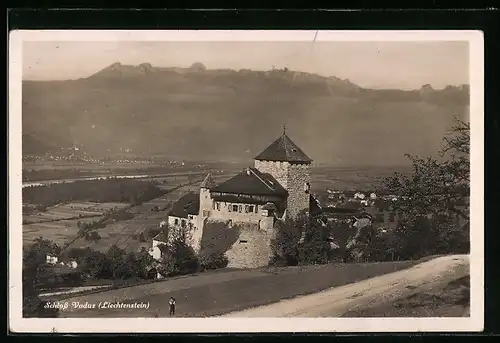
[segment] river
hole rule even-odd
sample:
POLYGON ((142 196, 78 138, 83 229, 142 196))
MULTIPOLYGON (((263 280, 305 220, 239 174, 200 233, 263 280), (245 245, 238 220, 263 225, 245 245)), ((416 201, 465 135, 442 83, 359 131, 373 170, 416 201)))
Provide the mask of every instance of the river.
POLYGON ((59 183, 71 183, 77 181, 85 181, 102 179, 111 178, 131 178, 135 179, 152 178, 161 178, 181 176, 195 176, 200 175, 205 173, 203 172, 195 172, 191 173, 172 173, 168 174, 134 175, 106 175, 87 177, 77 178, 63 179, 53 180, 33 181, 23 182, 22 186, 23 188, 28 187, 44 186, 59 183))

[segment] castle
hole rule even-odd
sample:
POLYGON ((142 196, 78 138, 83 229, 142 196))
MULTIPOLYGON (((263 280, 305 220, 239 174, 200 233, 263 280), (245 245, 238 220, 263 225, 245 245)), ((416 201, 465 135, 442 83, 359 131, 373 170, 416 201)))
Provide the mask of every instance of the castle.
MULTIPOLYGON (((245 169, 230 179, 218 185, 214 181, 210 173, 205 178, 201 184, 199 194, 189 193, 185 195, 174 204, 168 218, 168 227, 181 227, 190 229, 192 238, 191 243, 196 252, 203 248, 203 240, 207 240, 206 236, 218 227, 219 233, 210 238, 215 245, 233 233, 233 238, 225 249, 225 253, 229 261, 228 267, 249 268, 267 265, 272 256, 271 241, 275 234, 276 222, 287 218, 296 218, 299 213, 304 212, 309 213, 311 204, 315 202, 310 194, 311 160, 287 135, 284 129, 282 135, 254 158, 254 165, 245 169)), ((153 239, 153 251, 156 247, 155 259, 160 257, 158 245, 167 243, 168 239, 163 233, 153 239)))

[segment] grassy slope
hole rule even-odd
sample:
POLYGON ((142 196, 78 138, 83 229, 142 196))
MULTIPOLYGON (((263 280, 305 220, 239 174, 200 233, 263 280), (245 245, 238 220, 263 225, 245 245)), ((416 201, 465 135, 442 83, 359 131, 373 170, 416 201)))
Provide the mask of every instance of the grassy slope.
POLYGON ((362 309, 345 313, 343 317, 461 317, 469 315, 470 297, 470 275, 450 282, 445 287, 427 292, 414 294, 386 305, 362 309))
POLYGON ((119 290, 98 293, 90 296, 83 296, 78 300, 93 302, 118 300, 132 302, 149 302, 150 306, 149 310, 108 310, 80 311, 69 313, 63 313, 61 317, 145 317, 168 316, 168 300, 171 295, 177 299, 177 316, 186 317, 196 317, 211 316, 263 305, 299 295, 317 292, 332 287, 339 286, 410 267, 419 262, 407 262, 354 264, 334 264, 305 267, 294 267, 267 269, 263 272, 251 270, 236 271, 221 281, 221 272, 204 274, 184 278, 184 287, 175 286, 180 281, 172 280, 119 290))

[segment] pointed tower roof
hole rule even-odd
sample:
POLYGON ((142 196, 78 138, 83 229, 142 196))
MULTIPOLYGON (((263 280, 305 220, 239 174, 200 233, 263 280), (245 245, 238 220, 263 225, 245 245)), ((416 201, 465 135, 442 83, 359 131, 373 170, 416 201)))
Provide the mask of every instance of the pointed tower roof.
POLYGON ((213 179, 211 175, 211 173, 208 173, 203 181, 200 186, 200 188, 203 188, 210 189, 216 186, 216 184, 213 179))
POLYGON ((282 136, 276 140, 263 151, 253 159, 257 160, 278 161, 287 162, 296 162, 309 163, 313 160, 307 156, 286 134, 284 129, 282 136))

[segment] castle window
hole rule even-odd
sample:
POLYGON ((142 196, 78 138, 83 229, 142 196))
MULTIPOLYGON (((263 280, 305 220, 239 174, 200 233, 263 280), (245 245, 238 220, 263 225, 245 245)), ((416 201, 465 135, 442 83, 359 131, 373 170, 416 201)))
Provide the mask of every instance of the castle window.
POLYGON ((395 215, 394 213, 390 213, 389 216, 389 222, 394 222, 395 220, 395 215))
POLYGON ((310 185, 309 182, 306 182, 304 185, 304 189, 305 193, 309 193, 310 189, 310 185))
POLYGON ((238 205, 232 205, 232 211, 234 212, 238 212, 238 205))
POLYGON ((254 209, 254 212, 257 213, 258 213, 258 206, 256 205, 254 209))
POLYGON ((247 242, 247 240, 240 240, 239 243, 242 244, 246 244, 247 242))
POLYGON ((254 211, 254 206, 252 205, 248 205, 247 210, 248 213, 253 213, 254 211))
POLYGON ((177 225, 179 224, 179 220, 177 218, 174 220, 174 224, 177 225))
POLYGON ((181 227, 184 227, 182 228, 186 227, 186 222, 183 218, 183 220, 181 220, 181 227))
POLYGON ((242 205, 238 205, 238 212, 240 212, 241 214, 242 210, 242 205))
POLYGON ((216 209, 219 211, 220 211, 220 204, 221 203, 217 202, 215 204, 216 209))

